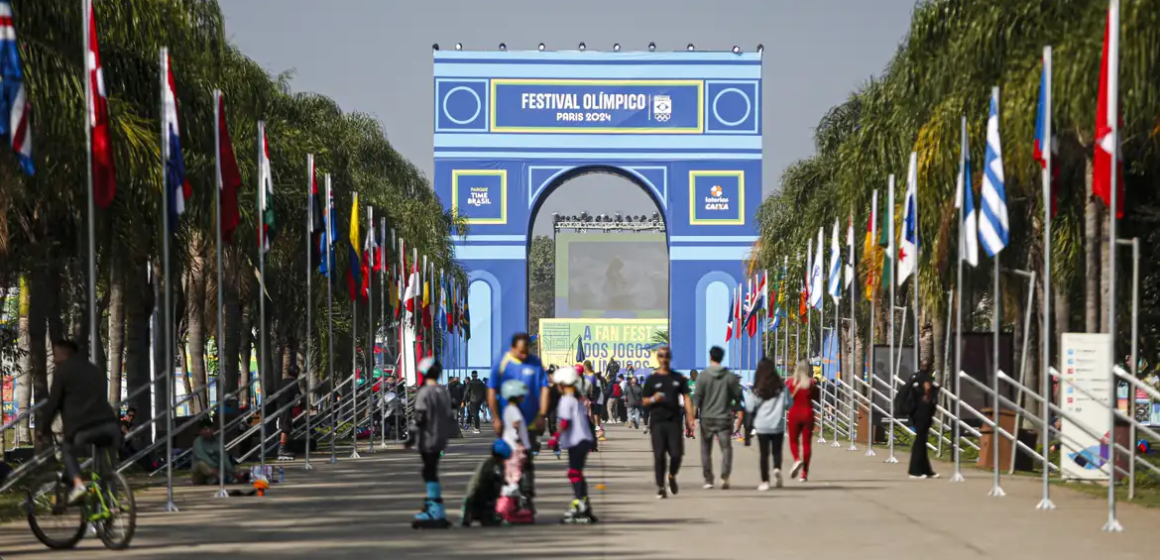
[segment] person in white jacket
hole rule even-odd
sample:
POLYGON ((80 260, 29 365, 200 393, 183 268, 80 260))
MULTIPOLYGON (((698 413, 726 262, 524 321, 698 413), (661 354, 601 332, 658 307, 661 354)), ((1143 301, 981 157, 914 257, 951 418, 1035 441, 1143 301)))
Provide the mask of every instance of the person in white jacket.
POLYGON ((758 440, 760 459, 761 484, 757 490, 766 491, 770 489, 770 468, 769 461, 771 454, 773 459, 773 478, 776 487, 780 488, 783 484, 781 469, 783 443, 786 426, 786 411, 788 407, 788 395, 784 381, 777 372, 774 362, 764 357, 757 366, 753 391, 746 404, 746 417, 752 419, 752 430, 746 428, 746 446, 750 444, 749 432, 755 432, 758 440))

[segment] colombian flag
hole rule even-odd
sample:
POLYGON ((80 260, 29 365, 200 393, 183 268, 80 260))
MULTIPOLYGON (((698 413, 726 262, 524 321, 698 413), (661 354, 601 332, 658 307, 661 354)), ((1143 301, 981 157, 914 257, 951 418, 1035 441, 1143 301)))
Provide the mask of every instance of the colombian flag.
POLYGON ((359 214, 358 195, 354 192, 353 197, 350 221, 350 235, 349 237, 350 247, 348 281, 348 289, 351 301, 355 301, 361 289, 362 284, 361 275, 361 256, 359 250, 359 214))

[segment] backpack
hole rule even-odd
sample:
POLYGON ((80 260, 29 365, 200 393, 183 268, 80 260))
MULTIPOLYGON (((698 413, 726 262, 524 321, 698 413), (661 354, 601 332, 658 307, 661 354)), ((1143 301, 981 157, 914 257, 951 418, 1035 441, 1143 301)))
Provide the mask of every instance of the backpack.
POLYGON ((917 409, 920 392, 920 382, 918 374, 912 374, 910 378, 904 386, 899 389, 895 397, 894 407, 896 416, 905 418, 909 418, 917 409))
POLYGON ((620 398, 622 395, 622 391, 620 386, 618 383, 613 385, 612 394, 613 398, 620 398))

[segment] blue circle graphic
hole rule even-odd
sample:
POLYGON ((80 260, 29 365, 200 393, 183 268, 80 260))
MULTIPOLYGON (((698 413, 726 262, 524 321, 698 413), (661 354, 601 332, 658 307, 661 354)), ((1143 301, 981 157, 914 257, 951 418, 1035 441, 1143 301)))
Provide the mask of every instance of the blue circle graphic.
POLYGON ((736 126, 746 121, 750 115, 752 110, 752 104, 747 94, 741 90, 736 88, 726 88, 719 91, 714 97, 712 105, 713 116, 721 124, 728 127, 736 126), (718 104, 720 100, 725 93, 734 93, 740 96, 745 103, 746 108, 744 113, 738 120, 730 121, 722 118, 718 110, 718 104))
POLYGON ((471 123, 479 116, 482 109, 482 102, 478 94, 472 89, 466 86, 458 86, 448 91, 443 98, 442 109, 445 117, 453 123, 459 125, 466 125, 471 123), (460 91, 466 91, 474 98, 476 105, 475 112, 471 117, 461 120, 452 116, 448 110, 448 101, 452 95, 460 91))

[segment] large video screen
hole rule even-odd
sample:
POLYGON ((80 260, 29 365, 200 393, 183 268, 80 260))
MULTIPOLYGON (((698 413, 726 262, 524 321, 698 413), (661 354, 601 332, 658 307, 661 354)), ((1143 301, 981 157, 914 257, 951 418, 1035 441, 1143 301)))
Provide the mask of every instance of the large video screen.
POLYGON ((555 317, 562 318, 599 317, 612 318, 667 318, 669 301, 668 286, 669 274, 666 236, 662 233, 589 233, 561 233, 556 235, 555 317))

